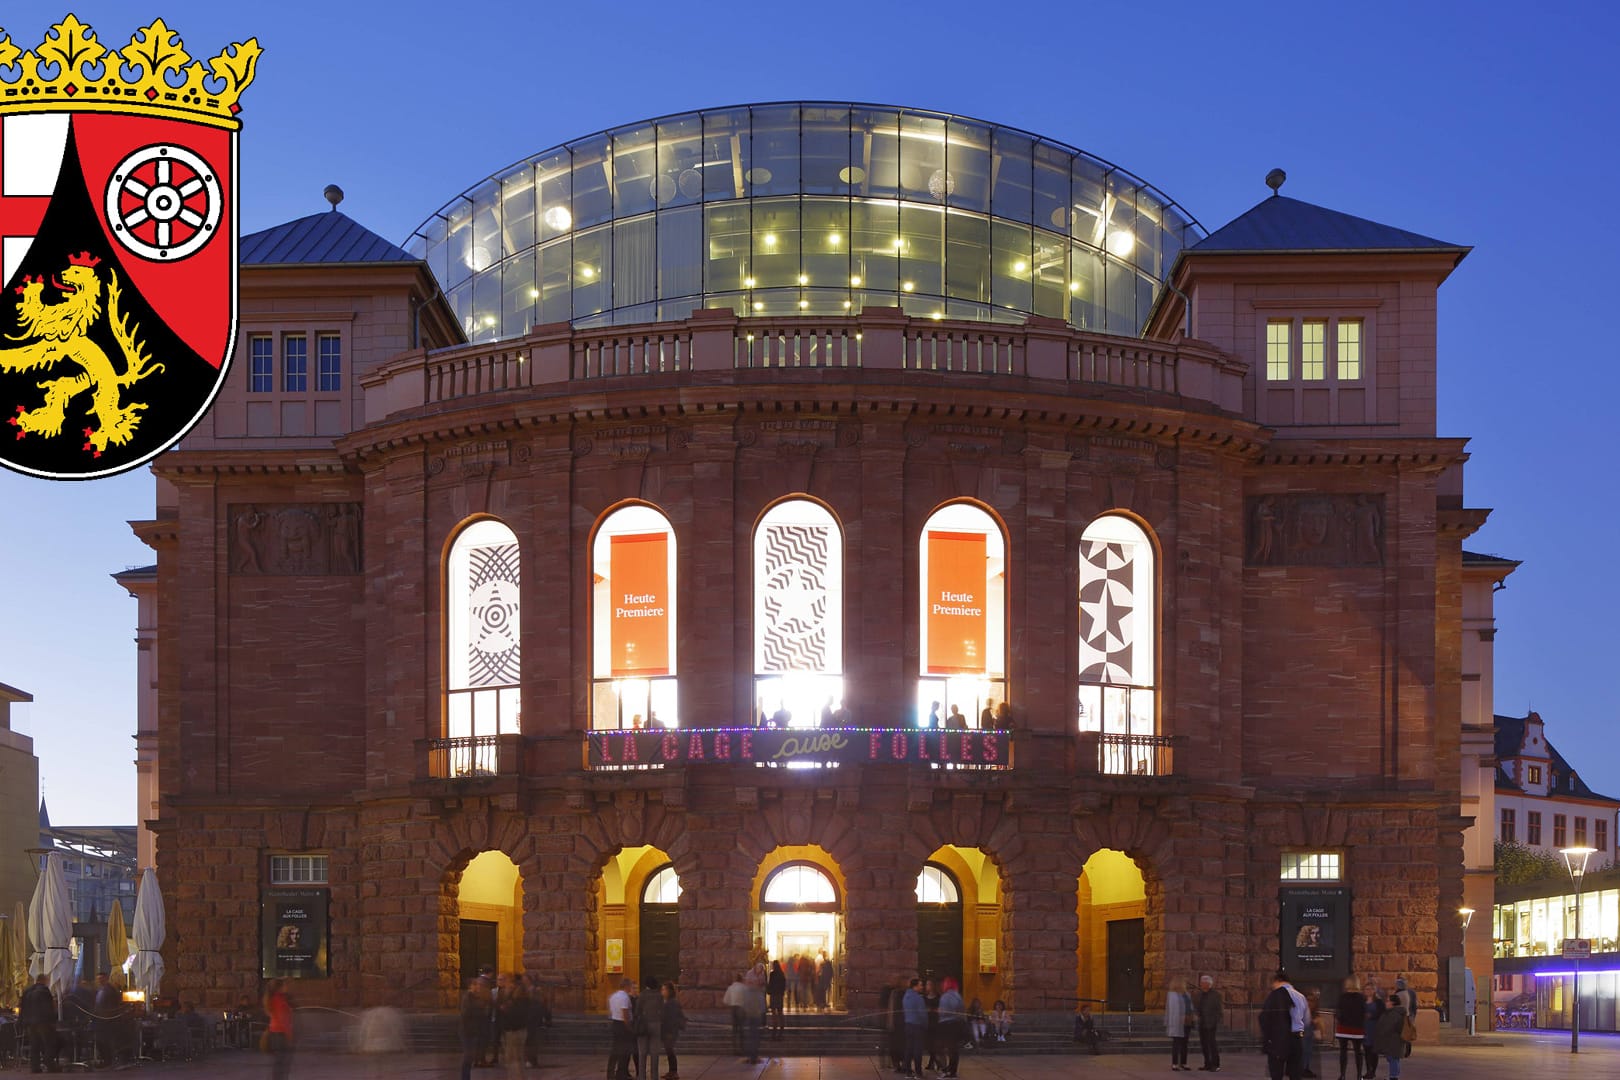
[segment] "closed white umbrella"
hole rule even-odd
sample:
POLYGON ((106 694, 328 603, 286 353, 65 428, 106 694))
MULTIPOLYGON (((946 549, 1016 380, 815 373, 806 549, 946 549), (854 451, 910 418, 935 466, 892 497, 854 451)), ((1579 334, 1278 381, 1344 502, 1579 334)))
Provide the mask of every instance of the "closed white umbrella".
POLYGON ((60 856, 53 853, 47 856, 45 872, 41 880, 41 925, 44 949, 43 972, 48 976, 50 988, 60 1003, 74 987, 72 956, 70 950, 73 922, 73 915, 60 856))
POLYGON ((31 983, 37 975, 44 973, 44 937, 41 920, 43 908, 42 897, 45 885, 45 876, 42 871, 37 877, 34 891, 29 902, 27 913, 27 935, 30 947, 28 953, 28 982, 31 983))
POLYGON ((145 991, 148 1001, 157 996, 164 971, 164 963, 159 951, 164 942, 166 933, 163 900, 154 869, 146 868, 142 873, 130 934, 134 952, 130 969, 130 981, 135 988, 145 991))

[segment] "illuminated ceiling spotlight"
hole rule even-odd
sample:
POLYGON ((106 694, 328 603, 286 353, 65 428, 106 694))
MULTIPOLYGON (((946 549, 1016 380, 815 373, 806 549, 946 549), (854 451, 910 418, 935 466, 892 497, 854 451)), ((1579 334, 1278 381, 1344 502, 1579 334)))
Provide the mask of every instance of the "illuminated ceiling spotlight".
POLYGON ((1081 286, 1079 280, 1071 280, 1069 284, 1069 289, 1071 293, 1079 293, 1081 286))
POLYGON ((893 248, 897 251, 903 250, 905 246, 905 241, 903 237, 895 237, 892 243, 893 248))
POLYGON ((764 302, 755 300, 752 306, 754 311, 761 311, 764 307, 764 302))
POLYGON ((1135 243, 1135 237, 1130 231, 1121 229, 1110 232, 1107 238, 1107 249, 1110 254, 1122 258, 1128 256, 1133 250, 1135 243))
POLYGON ((798 284, 802 286, 809 284, 809 279, 807 274, 801 274, 798 275, 797 280, 798 284))
POLYGON ((827 236, 829 246, 836 247, 840 246, 843 238, 839 232, 832 232, 827 236))
POLYGON ((586 280, 593 280, 596 274, 594 267, 587 265, 581 265, 579 272, 581 277, 586 280))
POLYGON ((859 287, 862 283, 862 279, 860 275, 852 275, 850 279, 850 285, 853 287, 859 287))
POLYGON ((847 299, 842 302, 842 307, 846 310, 852 308, 852 301, 847 299))
POLYGON ((928 190, 931 196, 942 201, 948 196, 954 193, 955 187, 954 176, 943 169, 937 169, 930 176, 928 182, 928 190))
POLYGON ((866 170, 859 166, 848 166, 839 170, 838 177, 844 183, 853 185, 863 182, 866 177, 866 170))
POLYGON ((560 206, 552 206, 544 211, 543 218, 546 225, 555 231, 562 232, 568 231, 571 227, 572 221, 571 214, 567 208, 560 206))
POLYGON ((929 317, 936 322, 943 319, 943 313, 939 311, 936 311, 931 313, 929 317))
POLYGON ((798 303, 798 305, 801 310, 808 309, 809 305, 809 301, 801 299, 798 303))
POLYGON ((1026 260, 1019 259, 1014 262, 1013 267, 1014 272, 1020 274, 1025 273, 1028 269, 1028 264, 1026 260))
POLYGON ((756 283, 755 278, 751 276, 745 277, 743 283, 746 288, 754 288, 756 283))
POLYGON ((777 237, 775 233, 768 232, 763 235, 762 239, 765 246, 769 248, 774 248, 777 244, 777 237))
POLYGON ((541 294, 539 288, 531 286, 528 290, 528 294, 531 299, 538 299, 541 294))
POLYGON ((906 292, 912 292, 915 288, 914 282, 910 281, 902 282, 902 290, 906 292))
POLYGON ((773 177, 773 173, 768 168, 761 166, 756 166, 745 171, 744 178, 750 185, 761 185, 769 183, 773 177))

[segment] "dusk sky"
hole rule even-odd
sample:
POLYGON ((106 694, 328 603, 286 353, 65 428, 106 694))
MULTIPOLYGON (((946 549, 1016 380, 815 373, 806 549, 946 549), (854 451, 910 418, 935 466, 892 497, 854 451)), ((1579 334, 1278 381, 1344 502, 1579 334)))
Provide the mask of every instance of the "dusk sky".
MULTIPOLYGON (((1517 716, 1536 708, 1556 745, 1596 790, 1620 796, 1620 747, 1607 671, 1620 651, 1616 574, 1591 561, 1620 530, 1611 434, 1620 381, 1615 290, 1600 259, 1620 250, 1615 178, 1620 171, 1620 82, 1614 67, 1620 17, 1614 4, 1133 4, 825 2, 801 5, 294 3, 80 3, 8 5, 3 26, 18 47, 28 50, 70 9, 113 48, 160 15, 199 59, 253 36, 264 48, 256 81, 243 97, 240 205, 243 235, 325 209, 324 185, 344 188, 343 213, 399 245, 446 200, 521 158, 576 137, 663 113, 748 102, 821 98, 913 106, 1003 123, 1062 141, 1124 166, 1167 193, 1212 231, 1261 201, 1268 169, 1288 171, 1284 195, 1474 248, 1440 291, 1440 435, 1470 438, 1466 503, 1494 511, 1466 548, 1524 561, 1497 598, 1496 711, 1517 716)), ((155 559, 125 523, 151 516, 153 480, 146 471, 71 485, 0 472, 0 680, 36 697, 14 712, 14 726, 35 738, 45 796, 56 824, 128 824, 134 819, 135 603, 108 575, 155 559)))

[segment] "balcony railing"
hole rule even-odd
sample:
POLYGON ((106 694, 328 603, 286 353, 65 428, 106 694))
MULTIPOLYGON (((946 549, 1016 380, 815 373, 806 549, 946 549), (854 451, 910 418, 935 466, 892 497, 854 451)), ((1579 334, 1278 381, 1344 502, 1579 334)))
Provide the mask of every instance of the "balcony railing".
POLYGON ((518 772, 522 737, 515 735, 490 735, 485 736, 429 739, 418 741, 426 756, 426 776, 433 779, 462 779, 489 778, 504 775, 514 775, 518 772))
POLYGON ((606 379, 658 377, 683 382, 707 372, 750 369, 876 369, 963 377, 1024 378, 1173 395, 1240 413, 1245 363, 1199 342, 1155 342, 1075 330, 1055 320, 1032 318, 1020 325, 911 318, 894 309, 872 309, 854 317, 793 320, 739 318, 728 310, 704 310, 681 322, 577 330, 564 323, 538 327, 526 338, 403 355, 364 377, 368 422, 408 409, 531 388, 582 386, 606 379))
POLYGON ((1175 736, 1081 732, 1078 766, 1081 770, 1106 775, 1131 776, 1168 776, 1174 774, 1174 745, 1177 740, 1175 736))

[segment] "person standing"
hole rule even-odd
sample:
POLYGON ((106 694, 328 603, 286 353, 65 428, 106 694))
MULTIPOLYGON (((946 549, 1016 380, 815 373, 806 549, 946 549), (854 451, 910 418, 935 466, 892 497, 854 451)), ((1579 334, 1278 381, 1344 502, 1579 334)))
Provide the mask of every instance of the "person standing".
POLYGON ((801 1008, 799 985, 798 962, 799 957, 795 954, 789 957, 783 967, 786 984, 786 1003, 797 1010, 801 1008))
POLYGON ((1218 1042, 1219 1028, 1223 1018, 1223 1001, 1211 975, 1205 974, 1199 980, 1200 990, 1196 1005, 1198 1030, 1203 1064, 1200 1071, 1220 1072, 1220 1054, 1218 1042))
POLYGON ((501 1054, 510 1080, 521 1080, 524 1066, 524 1046, 528 1032, 531 1001, 521 975, 514 974, 507 979, 497 1012, 497 1027, 501 1042, 501 1054))
POLYGON ((608 1006, 610 1025, 610 1053, 608 1065, 608 1080, 628 1080, 630 1060, 637 1050, 632 1030, 633 1008, 630 992, 634 985, 631 979, 622 977, 618 989, 609 997, 608 1006))
POLYGON ((1335 1015, 1335 1035, 1339 1049, 1339 1080, 1345 1080, 1350 1055, 1353 1050, 1355 1071, 1352 1075, 1358 1077, 1364 1073, 1363 1050, 1365 1039, 1365 1024, 1366 1012, 1365 1001, 1358 981, 1352 976, 1344 980, 1335 1015))
POLYGON ((1274 976, 1272 990, 1263 1003, 1259 1017, 1263 1049, 1267 1056, 1269 1076, 1273 1080, 1301 1080, 1303 1028, 1308 1021, 1308 1004, 1292 985, 1285 971, 1279 969, 1274 976))
POLYGON ((723 995, 722 1004, 729 1008, 731 1019, 733 1052, 739 1054, 743 1053, 743 1004, 746 988, 742 975, 738 973, 723 995))
POLYGON ((1395 983, 1396 987, 1394 996, 1400 1000, 1402 1006, 1406 1011, 1407 1017, 1415 1021, 1417 1010, 1417 1001, 1415 992, 1408 988, 1407 981, 1404 976, 1398 976, 1395 983))
POLYGON ((743 1050, 747 1064, 759 1064, 761 1033, 765 1017, 766 1001, 764 990, 765 976, 762 968, 756 967, 745 982, 743 996, 743 1050))
POLYGON ((817 986, 818 1004, 824 1010, 829 1010, 831 1006, 831 990, 835 975, 835 971, 831 959, 823 951, 817 973, 817 986))
POLYGON ((1387 1061, 1390 1080, 1400 1080, 1401 1068, 1407 1045, 1402 1034, 1407 1014, 1397 991, 1388 996, 1386 1007, 1379 1017, 1370 1035, 1372 1048, 1376 1054, 1384 1057, 1387 1061))
POLYGON ((927 1009, 925 1036, 928 1056, 926 1069, 939 1071, 941 1054, 939 1040, 939 1010, 940 992, 934 979, 927 979, 924 984, 924 998, 927 1009))
POLYGON ((57 1010, 55 995, 51 992, 47 975, 39 974, 32 986, 28 987, 21 996, 18 1008, 18 1021, 26 1030, 30 1051, 30 1066, 33 1073, 42 1072, 42 1060, 51 1073, 60 1072, 58 1039, 56 1030, 57 1010))
POLYGON ((787 981, 780 960, 773 960, 767 980, 766 989, 770 1019, 774 1034, 778 1038, 783 1037, 785 1028, 784 1013, 784 1000, 786 992, 787 981))
POLYGON ((95 1015, 91 1023, 98 1054, 103 1065, 113 1065, 116 1054, 115 1037, 123 1012, 123 1004, 120 992, 110 981, 109 973, 103 972, 98 975, 93 1008, 95 1015))
POLYGON ((923 1049, 927 1036, 928 1006, 921 990, 922 984, 920 979, 912 978, 902 1000, 902 1005, 905 1035, 905 1075, 913 1080, 920 1080, 923 1075, 923 1049))
POLYGON ((1197 1017, 1191 998, 1187 991, 1185 978, 1179 976, 1172 979, 1166 996, 1165 1015, 1166 1033, 1171 1042, 1172 1071, 1191 1071, 1187 1063, 1188 1055, 1189 1033, 1196 1023, 1197 1017))
MULTIPOLYGON (((1379 1020, 1386 1009, 1386 999, 1376 976, 1369 975, 1365 981, 1364 997, 1365 1005, 1364 1031, 1367 1038, 1371 1038, 1379 1020)), ((1362 1074, 1365 1080, 1372 1080, 1376 1075, 1378 1059, 1377 1053, 1371 1050, 1371 1044, 1368 1043, 1369 1050, 1366 1054, 1366 1071, 1362 1074)))
POLYGON ((676 1052, 677 1040, 685 1028, 687 1023, 684 1011, 679 1001, 675 984, 665 983, 661 991, 663 1002, 661 1025, 661 1037, 669 1071, 662 1076, 660 1080, 679 1080, 677 1056, 676 1052))
POLYGON ((960 1048, 964 1038, 965 1008, 956 979, 947 977, 944 981, 939 1004, 939 1035, 943 1057, 943 1075, 947 1078, 957 1078, 960 1055, 960 1048))
POLYGON ((461 1080, 470 1080, 472 1070, 479 1056, 483 1044, 489 1000, 488 983, 480 976, 469 980, 460 1002, 459 1031, 461 1054, 461 1080))
POLYGON ((1319 1039, 1320 1009, 1320 990, 1310 989, 1305 995, 1308 1004, 1309 1018, 1304 1033, 1304 1045, 1302 1061, 1303 1068, 1302 1075, 1306 1080, 1316 1080, 1317 1076, 1316 1068, 1318 1063, 1320 1038, 1319 1039))
POLYGON ((267 983, 263 1005, 268 1019, 267 1042, 272 1059, 271 1080, 286 1080, 290 1075, 294 1038, 292 1005, 285 991, 285 979, 273 978, 267 983))
POLYGON ((662 1031, 664 999, 658 980, 652 976, 644 978, 642 992, 634 1001, 632 1027, 636 1042, 637 1076, 642 1080, 650 1080, 657 1075, 657 1059, 663 1043, 662 1031))
POLYGON ((989 730, 995 728, 995 699, 987 698, 985 706, 980 715, 979 723, 979 727, 984 730, 989 730))

